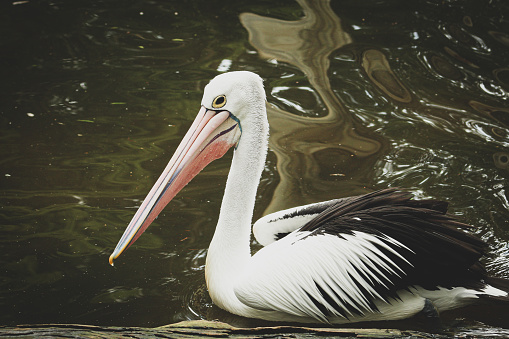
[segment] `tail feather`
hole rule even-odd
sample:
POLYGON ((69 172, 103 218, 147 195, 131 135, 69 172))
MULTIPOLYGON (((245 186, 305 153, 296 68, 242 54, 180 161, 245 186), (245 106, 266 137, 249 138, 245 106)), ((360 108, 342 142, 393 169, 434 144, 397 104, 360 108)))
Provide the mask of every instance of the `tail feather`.
POLYGON ((487 292, 483 295, 491 299, 497 300, 509 303, 509 280, 501 278, 495 277, 486 277, 485 281, 488 285, 485 291, 487 292))

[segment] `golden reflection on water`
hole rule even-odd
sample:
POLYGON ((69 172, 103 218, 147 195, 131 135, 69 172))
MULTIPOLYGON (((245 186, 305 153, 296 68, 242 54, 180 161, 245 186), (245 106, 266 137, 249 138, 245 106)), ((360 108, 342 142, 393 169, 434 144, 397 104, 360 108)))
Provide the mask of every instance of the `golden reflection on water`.
POLYGON ((470 106, 477 111, 502 123, 507 126, 509 126, 509 107, 497 107, 486 104, 475 100, 472 100, 468 102, 470 106))
POLYGON ((366 73, 373 84, 389 97, 399 102, 405 103, 409 103, 412 101, 412 97, 410 93, 394 73, 391 69, 387 59, 383 53, 377 50, 371 49, 363 52, 362 65, 366 73))
MULTIPOLYGON (((320 97, 327 110, 327 115, 320 117, 306 117, 293 114, 268 104, 268 111, 271 133, 270 146, 277 157, 277 169, 281 179, 274 192, 273 198, 265 212, 268 213, 292 206, 307 203, 306 193, 301 191, 298 182, 304 178, 318 178, 319 166, 314 155, 325 149, 336 149, 359 158, 368 157, 379 151, 382 146, 380 140, 359 134, 355 128, 353 115, 347 111, 331 88, 328 75, 331 53, 339 48, 352 42, 351 36, 342 29, 341 20, 332 10, 328 1, 312 1, 298 0, 304 12, 304 16, 298 21, 286 21, 245 12, 238 18, 249 33, 249 41, 255 47, 262 58, 273 59, 293 65, 305 74, 310 84, 320 97)), ((331 173, 331 175, 343 175, 343 173, 331 173)))

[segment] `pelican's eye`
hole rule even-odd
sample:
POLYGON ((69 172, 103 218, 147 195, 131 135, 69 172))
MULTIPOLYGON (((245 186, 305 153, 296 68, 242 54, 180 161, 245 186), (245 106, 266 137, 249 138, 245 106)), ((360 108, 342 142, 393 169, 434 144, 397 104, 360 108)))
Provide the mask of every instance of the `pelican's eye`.
POLYGON ((213 108, 222 108, 226 103, 226 96, 224 95, 219 95, 213 100, 212 105, 213 108))

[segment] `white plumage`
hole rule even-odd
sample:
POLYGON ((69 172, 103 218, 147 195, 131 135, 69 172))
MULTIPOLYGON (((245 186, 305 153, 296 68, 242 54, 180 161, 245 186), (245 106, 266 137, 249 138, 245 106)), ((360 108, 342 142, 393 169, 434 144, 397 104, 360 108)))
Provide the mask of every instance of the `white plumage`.
POLYGON ((477 238, 457 229, 465 226, 445 215, 447 204, 433 200, 413 201, 410 194, 391 189, 371 193, 367 195, 328 201, 289 209, 262 218, 254 225, 253 232, 260 243, 265 247, 252 256, 250 249, 251 223, 257 188, 266 157, 269 130, 265 107, 265 95, 261 78, 252 72, 233 72, 217 76, 206 86, 199 115, 165 170, 129 225, 110 258, 110 263, 136 240, 173 196, 211 161, 223 155, 229 147, 236 146, 215 233, 210 245, 206 262, 206 282, 213 302, 221 308, 238 315, 276 321, 341 323, 363 321, 403 319, 417 314, 431 304, 440 311, 462 306, 483 297, 507 299, 507 282, 487 277, 478 262, 485 244, 477 238))
POLYGON ((332 204, 337 200, 331 200, 287 209, 275 212, 267 215, 257 220, 253 226, 253 234, 258 243, 265 246, 279 239, 283 236, 298 229, 318 215, 323 210, 332 204))

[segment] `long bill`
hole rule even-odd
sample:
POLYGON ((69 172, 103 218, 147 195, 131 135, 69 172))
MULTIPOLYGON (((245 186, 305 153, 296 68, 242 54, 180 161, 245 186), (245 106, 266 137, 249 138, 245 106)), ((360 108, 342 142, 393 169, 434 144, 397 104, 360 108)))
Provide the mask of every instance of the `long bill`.
POLYGON ((240 124, 237 118, 227 111, 219 111, 209 110, 202 106, 197 116, 166 167, 155 184, 152 188, 132 219, 109 259, 109 263, 113 266, 113 261, 125 250, 137 240, 163 209, 184 186, 188 183, 207 165, 212 161, 221 157, 233 146, 239 141, 241 130, 240 124))

